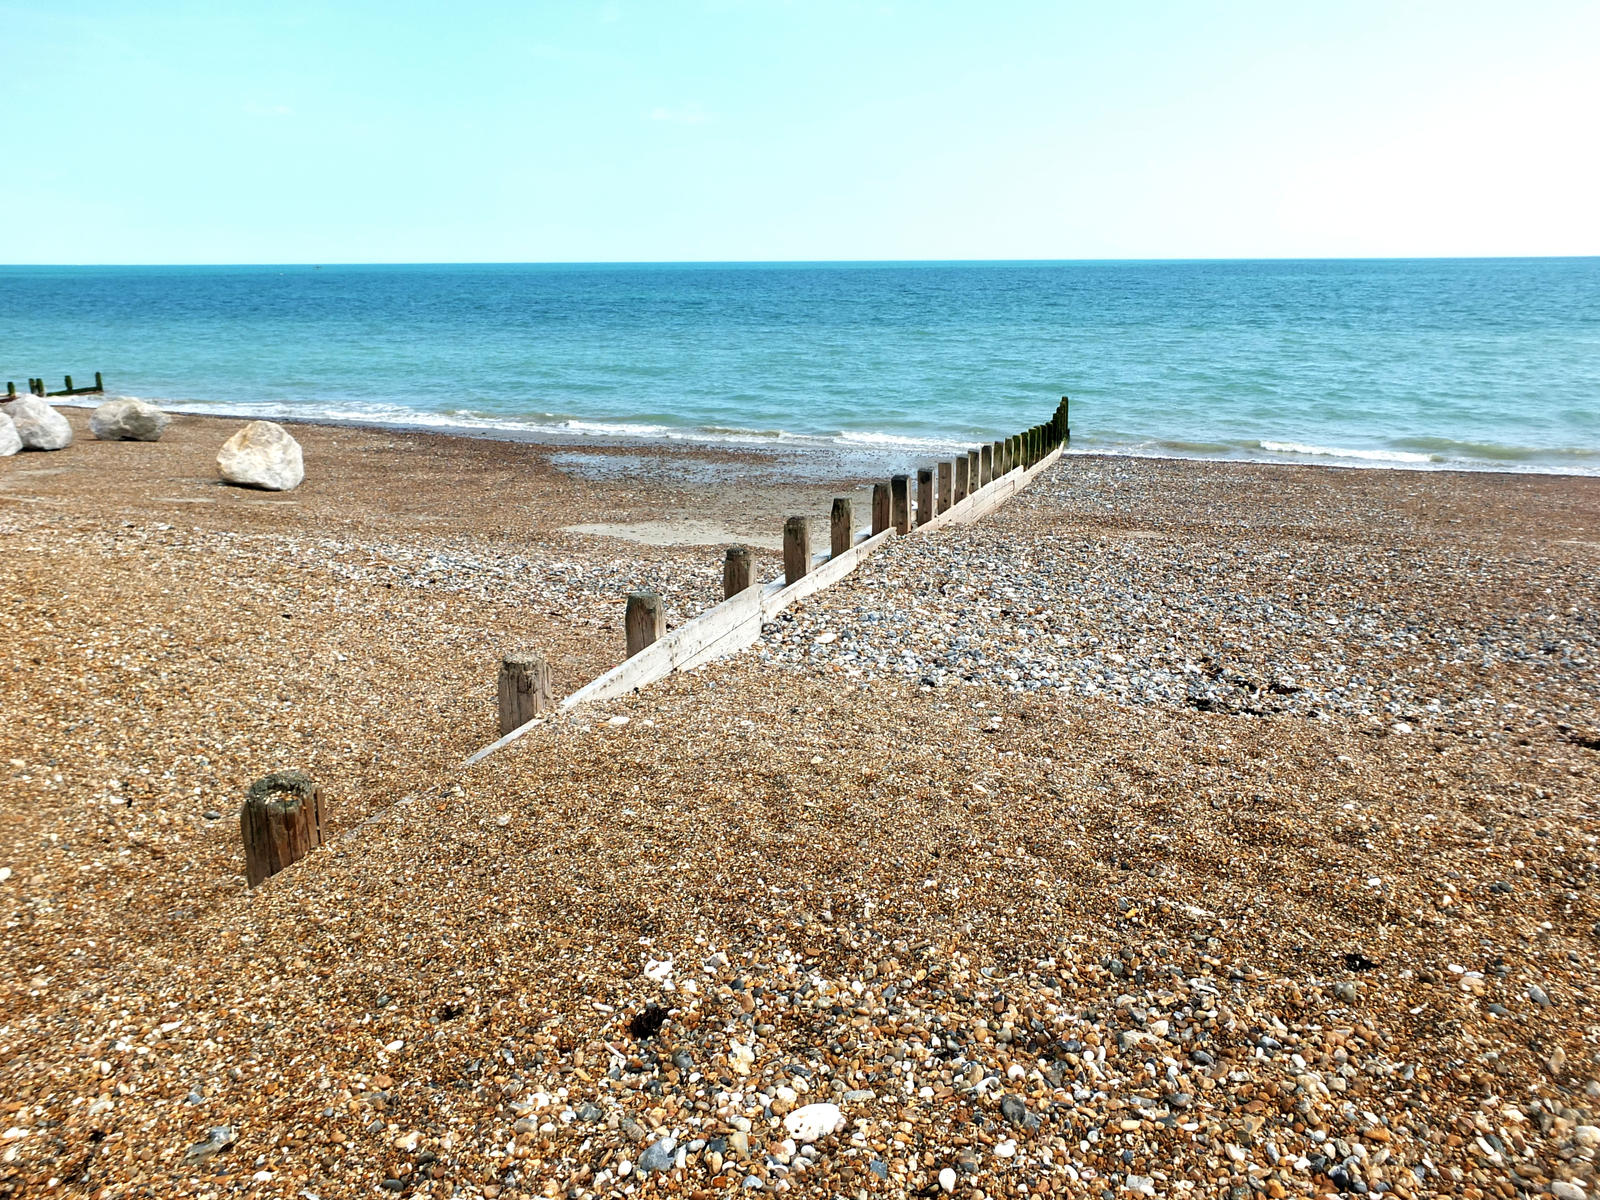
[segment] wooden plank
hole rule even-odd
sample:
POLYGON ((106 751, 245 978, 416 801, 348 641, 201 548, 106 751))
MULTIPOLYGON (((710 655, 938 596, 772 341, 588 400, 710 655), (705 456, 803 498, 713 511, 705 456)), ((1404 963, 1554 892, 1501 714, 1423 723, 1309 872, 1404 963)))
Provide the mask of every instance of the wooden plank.
MULTIPOLYGON (((835 583, 897 534, 892 527, 876 533, 862 533, 854 546, 839 555, 817 554, 808 573, 791 585, 779 578, 761 587, 752 586, 677 628, 561 701, 560 709, 570 709, 580 704, 618 698, 676 671, 688 670, 750 646, 758 639, 763 624, 800 600, 835 583)), ((998 507, 1061 457, 1059 446, 1028 471, 1016 470, 985 486, 917 528, 918 533, 945 525, 970 523, 998 507)), ((472 766, 517 739, 533 727, 531 721, 472 754, 462 766, 472 766)))
POLYGON ((924 527, 919 527, 918 532, 937 529, 946 525, 971 523, 999 506, 1050 466, 1059 458, 1061 452, 1058 448, 1040 460, 1036 466, 1025 471, 1013 471, 999 480, 985 486, 937 516, 924 527))
POLYGON ((847 575, 863 560, 897 534, 892 528, 858 542, 852 549, 837 557, 819 559, 808 574, 792 585, 784 586, 763 597, 762 604, 763 619, 769 620, 797 601, 826 587, 847 575))
POLYGON ((659 640, 564 699, 559 706, 565 709, 586 701, 606 699, 625 694, 665 676, 751 617, 760 617, 765 588, 751 587, 669 632, 659 640))

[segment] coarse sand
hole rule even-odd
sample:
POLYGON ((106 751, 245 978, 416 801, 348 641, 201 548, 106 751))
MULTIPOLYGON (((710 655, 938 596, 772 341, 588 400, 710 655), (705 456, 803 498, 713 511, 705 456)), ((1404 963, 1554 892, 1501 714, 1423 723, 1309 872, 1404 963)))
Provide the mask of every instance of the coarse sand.
POLYGON ((1069 457, 985 522, 899 540, 770 627, 752 650, 620 701, 558 715, 470 771, 461 759, 494 737, 497 656, 524 645, 547 653, 561 695, 620 661, 624 593, 653 586, 678 624, 720 598, 717 547, 588 535, 570 527, 673 524, 759 534, 871 481, 788 478, 761 454, 675 448, 539 447, 358 427, 290 426, 305 448, 307 483, 278 496, 218 484, 214 450, 238 422, 179 415, 159 444, 94 442, 68 409, 78 443, 0 462, 0 1196, 222 1197, 719 1195, 1188 1197, 1596 1195, 1600 1065, 1600 480, 1069 457), (244 886, 237 809, 252 779, 292 766, 319 780, 330 817, 329 844, 252 892, 244 886))

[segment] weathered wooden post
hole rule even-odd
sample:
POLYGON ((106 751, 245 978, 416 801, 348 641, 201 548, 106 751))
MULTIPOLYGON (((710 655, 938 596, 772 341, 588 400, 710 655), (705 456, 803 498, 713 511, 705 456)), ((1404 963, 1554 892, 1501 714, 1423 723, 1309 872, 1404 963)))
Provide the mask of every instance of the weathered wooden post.
POLYGON ((73 390, 72 378, 69 374, 64 376, 65 384, 65 390, 69 392, 73 390))
POLYGON ((811 548, 808 518, 793 515, 786 520, 783 533, 783 556, 786 586, 797 582, 808 573, 811 563, 811 548))
POLYGON ((938 474, 936 508, 938 513, 942 513, 948 510, 952 505, 953 474, 951 460, 941 460, 937 465, 938 474))
POLYGON ((986 486, 994 480, 993 470, 993 450, 992 445, 986 444, 979 449, 979 478, 981 486, 986 486))
POLYGON ((724 596, 727 600, 751 587, 753 577, 752 558, 749 549, 743 546, 732 546, 726 550, 723 577, 724 596))
POLYGON ((954 461, 954 478, 953 503, 958 503, 964 500, 970 493, 970 468, 968 456, 962 453, 954 461))
POLYGON ((632 657, 660 638, 665 632, 664 611, 658 594, 650 589, 629 593, 625 617, 626 657, 632 657))
POLYGON ((910 531, 910 510, 909 477, 905 474, 898 474, 891 477, 891 498, 893 526, 899 535, 904 536, 910 531))
POLYGON ((8 399, 15 399, 17 395, 13 381, 8 381, 7 386, 7 393, 8 399))
POLYGON ((851 548, 854 540, 853 513, 852 500, 848 497, 836 497, 833 502, 830 521, 831 547, 831 556, 837 558, 851 548))
POLYGON ((245 854, 247 883, 253 888, 272 875, 291 865, 324 842, 319 788, 303 771, 291 770, 267 775, 250 786, 240 812, 241 833, 245 854))
POLYGON ((991 479, 997 480, 1005 473, 1003 465, 1004 449, 1004 440, 996 439, 991 445, 991 479))
POLYGON ((874 536, 890 528, 891 520, 891 502, 889 485, 877 482, 873 487, 871 532, 874 536))
POLYGON ((982 488, 981 451, 975 448, 969 450, 967 455, 969 466, 969 496, 975 493, 982 488))
POLYGON ((502 736, 522 727, 540 713, 551 707, 552 695, 549 666, 543 655, 532 651, 517 651, 502 657, 498 681, 498 699, 499 729, 502 736))
POLYGON ((935 514, 934 505, 934 493, 933 470, 929 468, 919 468, 917 472, 917 497, 916 524, 920 526, 932 520, 935 514))
POLYGON ((103 379, 101 371, 95 371, 95 387, 97 391, 102 392, 104 391, 103 379))
POLYGON ((1061 444, 1070 443, 1070 430, 1069 397, 1063 396, 1061 402, 1060 410, 1061 418, 1061 444))

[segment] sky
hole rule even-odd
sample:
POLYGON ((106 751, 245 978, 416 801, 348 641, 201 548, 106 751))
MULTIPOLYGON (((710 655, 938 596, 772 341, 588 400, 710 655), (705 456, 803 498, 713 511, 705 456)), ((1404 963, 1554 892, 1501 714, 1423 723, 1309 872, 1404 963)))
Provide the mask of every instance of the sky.
POLYGON ((1033 0, 860 4, 834 0, 457 0, 442 2, 0 0, 0 171, 0 263, 144 263, 694 261, 1591 255, 1600 253, 1600 3, 1590 0, 1093 3, 1033 0))

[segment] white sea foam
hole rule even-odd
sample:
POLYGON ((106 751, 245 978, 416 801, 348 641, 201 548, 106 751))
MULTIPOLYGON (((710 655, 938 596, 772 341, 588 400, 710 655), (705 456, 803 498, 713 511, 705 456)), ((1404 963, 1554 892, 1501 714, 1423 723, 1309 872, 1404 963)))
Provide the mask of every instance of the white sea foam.
POLYGON ((1274 453, 1318 457, 1328 457, 1378 463, 1403 464, 1424 464, 1444 461, 1438 456, 1422 453, 1377 449, 1364 449, 1320 446, 1306 443, 1262 440, 1257 443, 1260 449, 1274 453))
MULTIPOLYGON (((583 419, 557 413, 493 414, 466 409, 430 411, 397 404, 363 403, 207 402, 145 397, 169 411, 216 416, 357 424, 523 440, 578 443, 611 440, 843 451, 938 458, 967 449, 968 440, 869 429, 809 435, 778 429, 743 429, 733 426, 676 426, 647 421, 583 419)), ((1069 454, 1279 463, 1297 460, 1321 461, 1329 466, 1412 469, 1507 470, 1523 473, 1600 474, 1600 455, 1591 450, 1532 450, 1450 443, 1433 452, 1330 446, 1290 440, 1241 440, 1233 442, 1186 442, 1113 434, 1081 437, 1066 449, 1069 454)))

